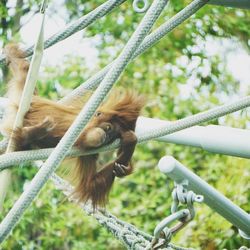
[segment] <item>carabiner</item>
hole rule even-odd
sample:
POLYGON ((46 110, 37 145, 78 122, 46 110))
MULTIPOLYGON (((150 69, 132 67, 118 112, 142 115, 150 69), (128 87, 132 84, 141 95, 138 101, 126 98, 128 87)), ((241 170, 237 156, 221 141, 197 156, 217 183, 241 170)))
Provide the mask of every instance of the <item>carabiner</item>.
MULTIPOLYGON (((154 237, 159 239, 160 237, 161 239, 161 234, 163 231, 165 236, 166 235, 165 232, 167 232, 167 229, 170 224, 177 220, 182 220, 185 218, 186 218, 190 217, 190 213, 188 209, 182 209, 170 215, 166 218, 161 221, 156 227, 154 231, 154 237)), ((186 220, 183 221, 185 222, 181 222, 179 223, 175 226, 169 229, 172 232, 170 233, 175 233, 182 228, 182 224, 185 223, 186 220)))

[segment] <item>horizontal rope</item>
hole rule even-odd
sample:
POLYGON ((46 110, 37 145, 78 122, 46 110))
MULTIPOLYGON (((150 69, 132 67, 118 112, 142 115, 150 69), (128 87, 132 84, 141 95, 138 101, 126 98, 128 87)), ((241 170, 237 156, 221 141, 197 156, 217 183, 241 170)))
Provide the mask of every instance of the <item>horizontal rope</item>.
POLYGON ((162 127, 155 130, 151 130, 146 133, 139 133, 138 136, 139 138, 139 142, 143 142, 148 140, 166 135, 197 125, 201 123, 210 121, 226 115, 240 110, 246 108, 250 106, 250 96, 248 96, 236 101, 220 106, 214 108, 207 111, 203 112, 184 118, 177 121, 172 122, 168 125, 164 126, 164 124, 162 127))
MULTIPOLYGON (((91 24, 98 19, 104 16, 113 10, 113 9, 121 4, 127 0, 109 0, 104 3, 92 11, 71 24, 70 24, 65 28, 52 36, 46 40, 44 44, 44 48, 47 48, 53 45, 58 42, 63 40, 75 33, 85 28, 91 24)), ((31 56, 33 53, 34 46, 31 46, 25 50, 25 52, 27 56, 31 56)), ((0 59, 0 66, 5 64, 5 56, 1 56, 0 59)))
MULTIPOLYGON (((138 143, 142 143, 152 139, 154 139, 176 132, 199 124, 205 122, 215 119, 230 113, 238 111, 242 109, 250 106, 250 96, 246 97, 228 104, 213 108, 207 111, 196 114, 177 121, 172 122, 157 128, 153 130, 149 130, 143 133, 137 132, 136 135, 138 139, 138 143)), ((3 155, 0 156, 0 170, 9 167, 9 166, 35 160, 42 160, 46 159, 50 155, 54 148, 49 149, 42 149, 26 151, 15 152, 3 155)), ((119 147, 119 140, 117 140, 112 143, 103 147, 97 149, 84 152, 76 149, 73 149, 67 153, 67 156, 76 156, 114 150, 119 147)))

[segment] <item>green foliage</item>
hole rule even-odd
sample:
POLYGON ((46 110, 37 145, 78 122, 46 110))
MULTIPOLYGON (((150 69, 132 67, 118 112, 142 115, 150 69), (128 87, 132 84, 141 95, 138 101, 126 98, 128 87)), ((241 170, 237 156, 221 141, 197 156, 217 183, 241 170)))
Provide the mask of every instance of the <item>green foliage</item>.
MULTIPOLYGON (((118 82, 119 86, 136 89, 146 95, 148 99, 144 112, 145 116, 169 120, 176 120, 206 110, 232 98, 239 89, 239 84, 228 71, 223 57, 219 55, 212 56, 208 54, 205 45, 208 38, 219 41, 226 39, 240 43, 249 51, 250 11, 210 6, 206 6, 134 62, 130 64, 118 82), (188 85, 189 92, 184 92, 188 85)), ((249 160, 218 155, 206 152, 200 149, 151 141, 142 145, 138 145, 134 157, 135 172, 131 176, 117 180, 111 193, 108 209, 120 218, 151 234, 158 222, 170 213, 172 181, 160 173, 156 167, 159 159, 166 154, 175 157, 245 210, 250 213, 249 195, 250 171, 248 167, 249 160)), ((66 201, 61 193, 55 190, 52 184, 48 183, 26 213, 11 235, 2 246, 3 249, 99 249, 126 249, 92 218, 87 216, 76 206, 66 201)), ((99 56, 98 66, 90 70, 85 67, 81 58, 67 58, 55 68, 47 67, 43 73, 43 79, 39 83, 39 93, 54 100, 66 93, 58 91, 58 86, 64 86, 64 92, 76 87, 117 56, 143 16, 134 12, 131 5, 132 1, 128 1, 107 16, 99 20, 88 28, 85 35, 92 37, 99 56)), ((250 247, 248 243, 238 236, 237 229, 205 205, 196 204, 197 215, 191 223, 173 238, 174 243, 199 249, 237 249, 243 245, 250 247)), ((32 178, 36 171, 27 165, 14 170, 13 190, 5 206, 4 213, 0 214, 1 220, 22 191, 25 183, 32 178)), ((67 13, 66 18, 72 21, 105 1, 94 1, 78 0, 76 1, 66 1, 67 13)), ((245 128, 248 124, 249 111, 244 111, 235 115, 229 115, 223 118, 209 123, 245 128)), ((182 9, 189 1, 172 0, 156 25, 157 26, 182 9)), ((6 6, 0 5, 0 17, 13 18, 6 15, 6 6)), ((2 39, 8 40, 6 36, 0 33, 2 39)), ((14 30, 9 23, 8 29, 14 30)))

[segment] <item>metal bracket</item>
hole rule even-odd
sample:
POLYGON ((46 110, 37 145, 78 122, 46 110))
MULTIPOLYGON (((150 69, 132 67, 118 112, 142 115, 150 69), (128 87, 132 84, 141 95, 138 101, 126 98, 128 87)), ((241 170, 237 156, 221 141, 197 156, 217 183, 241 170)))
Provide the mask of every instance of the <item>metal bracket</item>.
POLYGON ((175 182, 175 187, 172 193, 173 202, 171 206, 171 215, 161 221, 156 227, 154 231, 154 237, 151 243, 151 249, 157 249, 160 247, 166 246, 170 241, 172 237, 172 235, 176 233, 180 230, 193 219, 195 215, 195 211, 193 205, 194 202, 199 202, 199 203, 203 201, 203 195, 197 195, 192 191, 188 191, 187 188, 188 184, 188 180, 183 180, 180 182, 175 182), (188 208, 179 210, 178 211, 179 203, 185 204, 188 208), (175 221, 180 221, 170 228, 169 225, 175 221))

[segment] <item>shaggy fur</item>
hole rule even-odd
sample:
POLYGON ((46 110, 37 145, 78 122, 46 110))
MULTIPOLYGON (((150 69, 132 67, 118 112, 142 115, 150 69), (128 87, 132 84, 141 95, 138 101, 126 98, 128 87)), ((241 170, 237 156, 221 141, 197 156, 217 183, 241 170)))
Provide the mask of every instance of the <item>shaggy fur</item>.
MULTIPOLYGON (((91 200, 94 208, 98 206, 105 206, 109 192, 113 183, 115 176, 122 177, 131 173, 132 169, 130 161, 134 151, 137 140, 134 132, 136 121, 144 104, 144 97, 132 91, 124 91, 118 90, 113 92, 105 102, 101 106, 82 132, 74 145, 84 150, 98 147, 113 141, 119 137, 121 140, 121 145, 116 159, 104 166, 98 172, 97 163, 98 155, 79 156, 77 166, 73 170, 76 177, 76 186, 73 195, 80 201, 86 201, 91 200)), ((68 129, 78 114, 84 104, 84 100, 80 99, 70 105, 65 105, 46 99, 34 95, 30 109, 26 114, 24 118, 23 127, 12 132, 15 140, 15 146, 17 150, 23 150, 31 148, 35 146, 40 148, 55 147, 68 129)), ((7 114, 1 129, 4 134, 10 135, 26 78, 29 66, 24 54, 16 45, 8 45, 4 51, 12 73, 13 77, 8 86, 8 97, 11 103, 7 110, 7 114)))

